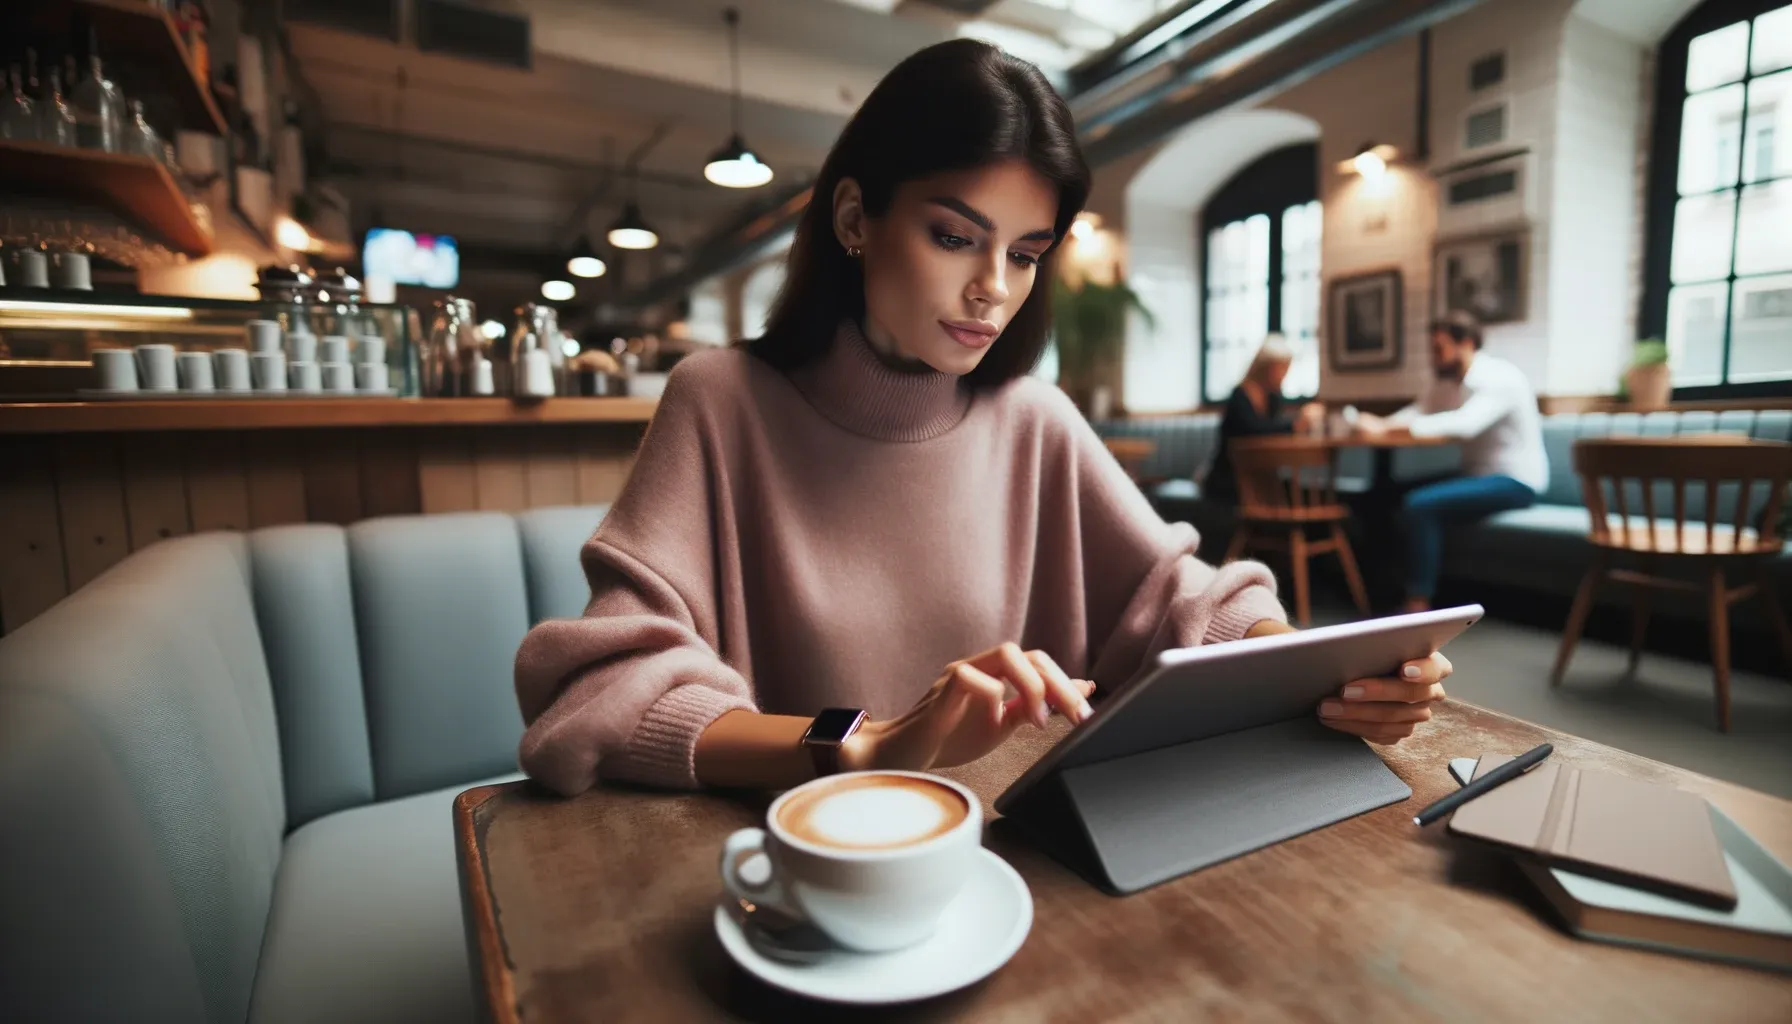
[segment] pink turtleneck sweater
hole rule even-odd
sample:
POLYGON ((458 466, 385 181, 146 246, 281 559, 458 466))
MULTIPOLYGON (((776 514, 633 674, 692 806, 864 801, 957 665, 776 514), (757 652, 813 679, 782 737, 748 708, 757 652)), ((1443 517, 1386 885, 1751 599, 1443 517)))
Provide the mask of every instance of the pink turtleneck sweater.
POLYGON ((1270 574, 1256 562, 1212 567, 1193 557, 1198 537, 1188 524, 1165 524, 1059 389, 1030 377, 975 395, 950 374, 892 370, 848 323, 825 359, 786 376, 739 348, 706 352, 685 359, 671 375, 626 487, 581 555, 593 595, 583 618, 541 622, 521 644, 514 674, 526 730, 519 753, 523 770, 554 790, 572 795, 605 778, 694 788, 695 741, 710 723, 733 708, 807 717, 828 706, 862 707, 881 720, 912 707, 948 663, 1009 641, 1048 652, 1072 677, 1093 679, 1104 691, 1127 681, 1163 649, 1234 640, 1262 619, 1285 619, 1270 574))

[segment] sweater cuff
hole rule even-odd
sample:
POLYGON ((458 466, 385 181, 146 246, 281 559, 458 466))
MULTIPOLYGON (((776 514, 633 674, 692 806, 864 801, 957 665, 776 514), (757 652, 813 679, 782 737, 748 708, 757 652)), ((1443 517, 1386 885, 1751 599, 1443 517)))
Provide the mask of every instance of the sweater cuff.
POLYGON ((740 697, 700 684, 683 684, 666 692, 649 708, 629 739, 618 766, 605 774, 669 788, 694 789, 698 786, 694 766, 694 748, 699 737, 716 719, 733 710, 753 710, 752 703, 740 697))
POLYGON ((1203 644, 1221 643, 1241 639, 1257 623, 1268 619, 1286 623, 1286 613, 1271 589, 1261 585, 1250 585, 1238 591, 1216 609, 1203 637, 1203 644))

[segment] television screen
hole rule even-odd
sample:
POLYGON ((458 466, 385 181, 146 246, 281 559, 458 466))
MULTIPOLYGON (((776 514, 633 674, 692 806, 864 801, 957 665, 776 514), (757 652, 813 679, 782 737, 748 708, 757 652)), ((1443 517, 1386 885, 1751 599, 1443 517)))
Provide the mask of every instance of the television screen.
POLYGON ((453 236, 418 234, 396 229, 374 228, 368 231, 363 246, 363 275, 367 278, 384 278, 397 284, 413 285, 442 289, 454 288, 458 283, 459 265, 458 250, 453 236))

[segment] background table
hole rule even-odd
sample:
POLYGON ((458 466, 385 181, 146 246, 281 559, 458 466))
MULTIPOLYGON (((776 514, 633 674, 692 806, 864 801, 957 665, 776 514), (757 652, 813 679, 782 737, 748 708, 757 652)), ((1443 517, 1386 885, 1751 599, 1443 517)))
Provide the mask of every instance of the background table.
MULTIPOLYGON (((1130 896, 1108 897, 994 822, 986 844, 1020 870, 1036 900, 1035 924, 1012 962, 981 984, 925 1003, 851 1015, 854 1020, 1098 1021, 1174 1019, 1677 1021, 1792 1021, 1792 977, 1574 940, 1553 923, 1548 908, 1504 858, 1410 824, 1415 808, 1455 788, 1446 768, 1451 757, 1521 751, 1547 739, 1569 763, 1674 783, 1708 796, 1783 858, 1792 858, 1792 804, 1451 700, 1428 728, 1382 755, 1415 792, 1413 798, 1130 896)), ((761 820, 765 799, 604 788, 567 801, 545 795, 524 783, 474 789, 457 798, 454 814, 474 957, 492 1018, 500 1021, 829 1019, 843 1011, 771 990, 732 964, 714 936, 710 916, 721 892, 715 860, 726 833, 761 820)), ((1029 729, 982 762, 946 773, 971 785, 988 803, 1067 727, 1057 721, 1047 733, 1029 729)))

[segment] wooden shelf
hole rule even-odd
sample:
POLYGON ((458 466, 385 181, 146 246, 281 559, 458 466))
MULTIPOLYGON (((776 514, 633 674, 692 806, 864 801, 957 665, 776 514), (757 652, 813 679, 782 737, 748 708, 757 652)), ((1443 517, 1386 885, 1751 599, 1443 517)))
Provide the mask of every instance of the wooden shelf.
POLYGON ((149 157, 31 142, 0 140, 0 190, 27 192, 91 202, 107 208, 132 221, 177 250, 194 257, 211 253, 214 239, 195 216, 186 197, 166 167, 149 157))
POLYGON ((526 404, 503 398, 425 399, 321 398, 165 400, 0 404, 0 435, 22 434, 347 427, 630 423, 647 423, 657 406, 657 398, 554 398, 526 404))
POLYGON ((140 0, 32 0, 32 9, 25 17, 25 30, 40 39, 67 39, 80 18, 93 27, 103 61, 126 61, 156 70, 157 80, 179 106, 182 126, 216 135, 226 134, 224 119, 213 99, 208 86, 196 73, 191 56, 169 13, 140 0))

